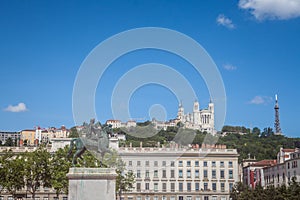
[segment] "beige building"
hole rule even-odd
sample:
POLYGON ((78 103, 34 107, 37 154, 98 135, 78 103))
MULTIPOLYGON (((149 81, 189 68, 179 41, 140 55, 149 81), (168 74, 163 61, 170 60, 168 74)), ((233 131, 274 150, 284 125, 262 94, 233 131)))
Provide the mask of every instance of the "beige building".
POLYGON ((35 144, 35 140, 36 130, 34 129, 26 129, 28 130, 23 130, 19 133, 21 134, 20 139, 20 145, 22 145, 26 143, 27 143, 28 146, 33 146, 35 144))
POLYGON ((239 181, 238 170, 238 154, 236 149, 227 149, 222 145, 211 148, 124 148, 118 150, 122 159, 126 162, 126 170, 131 170, 136 176, 135 188, 132 191, 122 195, 124 200, 212 200, 224 200, 229 199, 230 190, 235 183, 239 181))

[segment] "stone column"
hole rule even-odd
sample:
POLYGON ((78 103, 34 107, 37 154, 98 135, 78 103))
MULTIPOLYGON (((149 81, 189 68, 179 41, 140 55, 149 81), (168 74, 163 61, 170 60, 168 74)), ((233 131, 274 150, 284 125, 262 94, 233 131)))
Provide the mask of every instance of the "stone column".
POLYGON ((71 200, 116 200, 115 191, 115 185, 116 179, 117 173, 116 175, 115 169, 109 168, 70 168, 69 172, 67 176, 69 180, 69 190, 68 199, 71 200))

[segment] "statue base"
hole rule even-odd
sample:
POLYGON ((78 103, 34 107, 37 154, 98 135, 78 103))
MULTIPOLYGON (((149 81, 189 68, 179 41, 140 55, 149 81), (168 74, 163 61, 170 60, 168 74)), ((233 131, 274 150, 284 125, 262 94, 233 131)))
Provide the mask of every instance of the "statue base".
POLYGON ((68 199, 71 200, 114 200, 116 199, 115 190, 115 184, 117 175, 115 169, 109 168, 70 168, 67 176, 69 180, 69 190, 68 199))

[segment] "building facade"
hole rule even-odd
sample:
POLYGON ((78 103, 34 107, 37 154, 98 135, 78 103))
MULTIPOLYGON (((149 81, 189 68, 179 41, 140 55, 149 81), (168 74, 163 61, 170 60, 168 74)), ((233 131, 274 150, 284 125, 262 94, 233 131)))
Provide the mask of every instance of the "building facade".
POLYGON ((221 146, 210 148, 125 148, 119 148, 119 153, 122 159, 126 164, 126 170, 131 171, 135 174, 136 178, 135 186, 133 190, 124 194, 123 197, 124 200, 208 200, 224 200, 229 199, 229 193, 234 184, 239 181, 238 170, 238 154, 236 149, 227 149, 221 146))
POLYGON ((208 108, 202 109, 200 109, 200 105, 197 99, 194 103, 193 107, 193 111, 194 112, 185 114, 183 105, 180 102, 177 115, 177 120, 182 123, 183 123, 186 128, 214 133, 215 132, 214 125, 214 104, 211 102, 209 103, 208 108))
POLYGON ((20 140, 20 133, 18 132, 14 132, 0 131, 0 140, 3 146, 4 143, 5 145, 5 143, 8 138, 11 138, 13 142, 18 141, 15 143, 17 143, 17 145, 20 140))
POLYGON ((288 186, 292 181, 294 177, 296 182, 300 182, 300 149, 296 148, 297 149, 285 149, 281 148, 279 153, 277 155, 277 164, 269 167, 265 167, 263 170, 263 174, 264 182, 262 185, 264 187, 271 186, 278 187, 282 185, 284 185, 288 186))

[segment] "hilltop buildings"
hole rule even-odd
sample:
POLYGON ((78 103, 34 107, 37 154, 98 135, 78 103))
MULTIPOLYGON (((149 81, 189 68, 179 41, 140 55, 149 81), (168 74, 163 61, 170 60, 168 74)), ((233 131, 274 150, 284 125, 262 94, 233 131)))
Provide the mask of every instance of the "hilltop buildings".
POLYGON ((182 123, 183 123, 185 127, 190 129, 199 130, 203 132, 205 131, 210 133, 214 133, 215 132, 214 125, 214 104, 210 101, 208 108, 202 109, 200 109, 200 105, 197 99, 194 103, 193 107, 193 111, 194 112, 185 114, 183 105, 180 102, 177 115, 177 120, 182 123))

